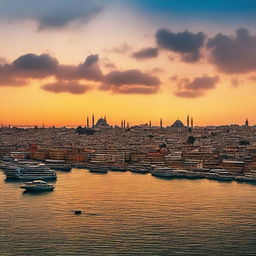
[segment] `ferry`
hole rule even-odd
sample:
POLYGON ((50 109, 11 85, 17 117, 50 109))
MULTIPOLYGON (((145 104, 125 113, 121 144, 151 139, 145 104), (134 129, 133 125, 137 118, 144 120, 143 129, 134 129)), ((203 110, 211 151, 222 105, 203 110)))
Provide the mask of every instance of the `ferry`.
POLYGON ((34 192, 39 192, 48 191, 52 191, 54 190, 54 186, 49 184, 46 182, 42 180, 33 180, 35 181, 25 183, 24 185, 20 186, 20 188, 27 190, 25 191, 34 192))
POLYGON ((71 171, 72 167, 72 165, 65 162, 67 161, 63 160, 59 160, 47 159, 46 161, 45 159, 45 164, 50 168, 55 170, 70 171, 71 171))
POLYGON ((5 171, 6 178, 7 180, 11 179, 16 180, 56 180, 57 178, 56 172, 45 165, 43 164, 39 164, 37 165, 17 166, 13 166, 13 168, 7 169, 5 171))

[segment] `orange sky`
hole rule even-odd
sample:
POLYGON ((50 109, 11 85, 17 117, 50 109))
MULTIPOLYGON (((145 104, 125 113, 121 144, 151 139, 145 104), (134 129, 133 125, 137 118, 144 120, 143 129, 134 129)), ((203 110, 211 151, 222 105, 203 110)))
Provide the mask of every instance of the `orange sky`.
POLYGON ((120 120, 124 119, 132 125, 150 121, 157 126, 162 116, 164 125, 170 125, 178 118, 185 122, 187 114, 194 117, 195 125, 243 124, 247 116, 251 125, 256 123, 256 118, 254 114, 256 89, 252 80, 248 79, 254 72, 228 74, 219 70, 216 66, 211 64, 208 57, 206 48, 201 49, 204 56, 198 61, 194 63, 185 63, 176 52, 160 50, 157 58, 138 60, 132 57, 132 53, 146 47, 155 47, 156 43, 154 36, 157 30, 163 27, 176 32, 181 32, 187 29, 196 33, 202 30, 209 37, 221 32, 234 35, 237 27, 224 27, 220 32, 217 24, 199 24, 182 23, 174 25, 168 21, 158 20, 158 22, 152 22, 149 17, 140 15, 139 11, 128 8, 124 10, 122 6, 116 5, 115 8, 110 8, 93 18, 90 22, 60 29, 48 29, 39 31, 35 22, 29 19, 18 22, 0 22, 0 30, 4 36, 1 40, 1 57, 5 59, 0 62, 11 63, 20 56, 28 53, 41 54, 46 53, 55 58, 62 64, 69 65, 77 65, 84 62, 85 58, 91 54, 99 54, 99 65, 103 73, 106 74, 114 70, 126 70, 135 69, 159 78, 161 82, 158 92, 153 94, 123 94, 100 90, 101 82, 79 79, 77 81, 93 88, 82 94, 72 94, 68 92, 56 93, 46 91, 41 88, 43 84, 53 82, 57 80, 52 76, 41 80, 31 79, 29 84, 24 86, 0 86, 0 122, 6 125, 36 125, 75 126, 86 123, 86 116, 95 113, 96 119, 106 115, 110 124, 120 124, 120 120), (205 75, 212 77, 218 75, 219 79, 214 89, 206 90, 202 96, 193 98, 176 96, 178 82, 185 78, 192 80, 205 75), (121 47, 128 44, 126 52, 118 53, 113 49, 121 47), (231 85, 231 79, 236 79, 240 84, 236 87, 231 85), (116 65, 113 69, 105 67, 106 62, 116 65), (178 76, 178 81, 170 80, 174 76, 178 76), (162 69, 155 72, 155 69, 162 69))

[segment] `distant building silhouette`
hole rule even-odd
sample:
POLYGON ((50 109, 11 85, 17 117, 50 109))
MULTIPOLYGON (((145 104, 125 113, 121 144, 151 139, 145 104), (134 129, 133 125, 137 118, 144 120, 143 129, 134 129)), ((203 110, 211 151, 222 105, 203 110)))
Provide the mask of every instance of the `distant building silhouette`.
POLYGON ((92 116, 92 128, 94 128, 94 113, 92 116))
POLYGON ((247 128, 249 125, 249 123, 248 118, 246 118, 245 125, 247 128))
POLYGON ((176 120, 171 126, 171 127, 178 128, 184 127, 184 125, 180 120, 176 120))
POLYGON ((95 128, 103 129, 104 128, 109 128, 110 127, 108 123, 106 122, 105 118, 100 118, 97 122, 95 126, 95 128))

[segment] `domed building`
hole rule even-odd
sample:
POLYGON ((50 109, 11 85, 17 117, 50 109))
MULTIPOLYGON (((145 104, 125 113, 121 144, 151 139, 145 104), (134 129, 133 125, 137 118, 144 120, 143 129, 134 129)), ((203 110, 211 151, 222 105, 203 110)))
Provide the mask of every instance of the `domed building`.
POLYGON ((176 128, 180 128, 184 127, 184 125, 180 120, 176 120, 171 126, 171 127, 176 128))
POLYGON ((109 128, 110 126, 104 118, 100 118, 97 122, 95 126, 95 128, 104 129, 105 128, 109 128))

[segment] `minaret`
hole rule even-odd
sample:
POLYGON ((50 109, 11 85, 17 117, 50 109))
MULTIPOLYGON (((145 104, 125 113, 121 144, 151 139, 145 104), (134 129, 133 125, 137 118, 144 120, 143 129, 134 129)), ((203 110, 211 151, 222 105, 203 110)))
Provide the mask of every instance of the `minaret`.
POLYGON ((191 118, 191 128, 193 128, 193 118, 191 118))
POLYGON ((245 125, 247 128, 249 125, 248 118, 246 118, 245 125))
POLYGON ((149 123, 149 127, 151 130, 151 119, 149 123))
POLYGON ((87 115, 87 124, 86 125, 88 129, 89 127, 89 117, 87 115))
POLYGON ((189 115, 187 115, 187 126, 189 129, 189 115))
POLYGON ((122 128, 126 128, 126 121, 124 119, 123 123, 124 121, 124 127, 122 128))
POLYGON ((121 128, 123 128, 123 120, 121 120, 121 128))
POLYGON ((106 121, 106 114, 104 117, 105 123, 106 121))
POLYGON ((94 113, 92 116, 92 128, 94 128, 94 113))
POLYGON ((162 117, 160 120, 160 127, 162 131, 162 117))
POLYGON ((127 128, 129 128, 129 122, 127 122, 127 128))

